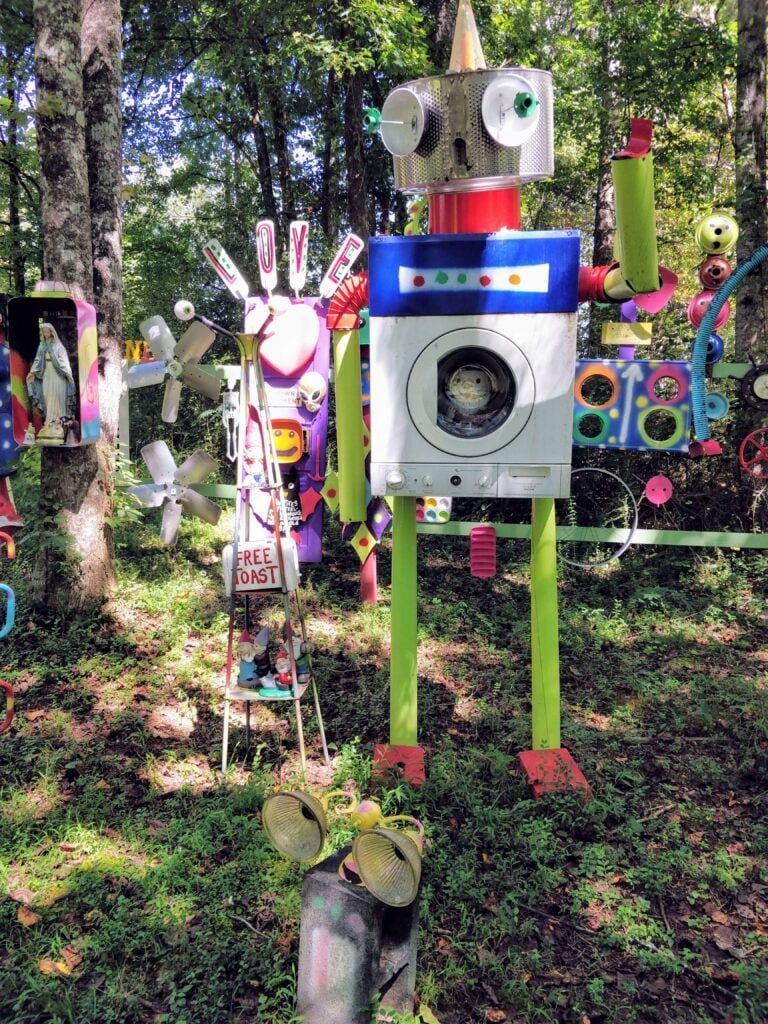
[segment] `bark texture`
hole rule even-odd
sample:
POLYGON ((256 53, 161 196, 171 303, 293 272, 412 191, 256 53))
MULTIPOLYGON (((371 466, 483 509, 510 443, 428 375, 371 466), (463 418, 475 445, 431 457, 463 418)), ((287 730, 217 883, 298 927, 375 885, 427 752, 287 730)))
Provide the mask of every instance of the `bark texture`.
POLYGON ((81 47, 86 125, 86 150, 90 201, 94 299, 99 315, 100 395, 103 440, 111 447, 115 444, 121 383, 122 297, 122 223, 120 199, 122 181, 121 48, 121 0, 84 0, 82 10, 82 28, 81 47))
POLYGON ((37 84, 38 131, 42 184, 41 219, 42 226, 44 278, 62 280, 80 285, 89 302, 93 294, 89 191, 85 145, 85 121, 80 53, 80 0, 34 0, 35 53, 35 72, 37 84))
MULTIPOLYGON (((13 294, 22 295, 25 289, 25 260, 22 245, 21 220, 20 213, 21 180, 18 162, 18 127, 14 118, 9 116, 8 123, 6 145, 8 176, 8 214, 10 257, 10 290, 13 294)), ((8 62, 7 84, 5 95, 14 109, 17 102, 17 91, 12 82, 16 71, 13 61, 9 57, 8 62)))
POLYGON ((80 285, 87 300, 96 302, 100 317, 100 399, 104 441, 71 449, 43 448, 39 523, 43 536, 32 580, 32 601, 37 606, 62 615, 105 601, 114 585, 114 556, 111 533, 105 519, 111 508, 113 442, 115 435, 120 383, 121 252, 119 198, 120 176, 120 0, 34 0, 34 13, 39 145, 41 164, 43 255, 44 277, 80 285))
POLYGON ((278 220, 278 211, 268 141, 262 118, 260 96, 259 90, 255 76, 251 73, 247 73, 243 76, 242 87, 248 104, 252 130, 257 158, 257 166, 265 217, 274 221, 278 220))
MULTIPOLYGON (((737 251, 738 263, 743 262, 768 241, 768 221, 766 199, 766 14, 767 0, 738 0, 738 46, 735 132, 736 174, 736 216, 740 229, 737 251)), ((751 352, 755 355, 768 353, 766 330, 768 315, 768 269, 765 262, 740 285, 736 293, 736 354, 739 359, 751 352)))
POLYGON ((322 121, 323 127, 322 170, 320 192, 320 227, 326 239, 335 240, 338 230, 338 212, 332 200, 338 189, 338 162, 335 155, 334 142, 336 131, 336 110, 338 99, 338 81, 334 71, 329 70, 327 82, 327 93, 328 101, 324 109, 322 121))
POLYGON ((363 238, 367 238, 373 226, 370 222, 368 207, 368 191, 363 141, 364 77, 360 71, 346 73, 343 80, 344 144, 346 156, 347 176, 347 201, 349 221, 351 230, 363 238))

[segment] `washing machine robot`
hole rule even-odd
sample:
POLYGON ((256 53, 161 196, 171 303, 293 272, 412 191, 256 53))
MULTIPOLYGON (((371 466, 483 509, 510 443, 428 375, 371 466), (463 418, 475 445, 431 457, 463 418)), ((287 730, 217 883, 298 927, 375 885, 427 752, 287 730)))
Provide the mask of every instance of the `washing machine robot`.
POLYGON ((375 495, 523 498, 568 496, 570 484, 580 237, 577 231, 526 232, 505 231, 494 234, 372 238, 370 242, 370 370, 376 385, 371 394, 371 486, 375 495))

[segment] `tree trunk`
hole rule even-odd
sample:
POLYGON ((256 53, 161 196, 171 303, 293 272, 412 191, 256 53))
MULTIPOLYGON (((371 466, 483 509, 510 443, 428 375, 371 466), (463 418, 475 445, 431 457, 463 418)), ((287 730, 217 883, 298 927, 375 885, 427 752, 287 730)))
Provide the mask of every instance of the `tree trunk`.
POLYGON ((344 142, 346 159, 348 200, 347 204, 350 229, 364 239, 368 237, 371 227, 368 209, 368 193, 363 144, 364 133, 363 126, 363 106, 364 76, 360 71, 347 73, 344 78, 344 142))
MULTIPOLYGON (((736 174, 736 216, 740 229, 737 251, 738 262, 742 263, 768 241, 768 224, 766 195, 766 0, 738 0, 738 44, 735 134, 736 174)), ((760 346, 766 354, 766 340, 768 292, 768 269, 765 262, 740 285, 736 293, 736 356, 741 358, 760 346)))
POLYGON ((37 83, 38 141, 41 161, 43 258, 44 278, 62 280, 80 285, 86 298, 92 299, 92 263, 88 177, 85 150, 85 126, 83 108, 83 84, 80 59, 80 0, 34 0, 35 51, 35 71, 37 83))
MULTIPOLYGON (((7 156, 8 178, 8 213, 10 257, 10 270, 9 281, 11 293, 23 296, 25 288, 25 259, 21 236, 21 221, 20 210, 21 182, 18 158, 18 126, 14 117, 10 115, 8 123, 7 142, 5 148, 7 156)), ((7 63, 7 82, 5 95, 11 105, 10 113, 13 114, 17 101, 17 92, 15 80, 16 68, 14 60, 9 55, 7 63)))
POLYGON ((334 201, 338 184, 338 163, 335 153, 335 142, 338 126, 336 114, 338 93, 337 78, 334 72, 330 69, 327 80, 327 102, 322 119, 323 131, 322 166, 319 220, 321 230, 326 240, 335 240, 338 229, 338 219, 336 205, 334 201))
POLYGON ((449 65, 456 11, 456 5, 451 3, 447 0, 429 0, 426 6, 426 22, 434 27, 434 32, 430 34, 427 42, 429 59, 441 74, 449 65))
POLYGON ((31 595, 34 606, 63 614, 104 602, 114 583, 114 562, 110 531, 104 519, 110 507, 112 446, 117 415, 120 327, 120 221, 116 195, 108 197, 109 188, 119 189, 119 113, 115 121, 114 107, 119 106, 119 0, 86 0, 86 33, 81 32, 81 0, 34 0, 34 13, 39 145, 41 164, 43 255, 44 277, 80 285, 86 298, 105 303, 100 342, 100 396, 104 418, 105 442, 74 448, 42 449, 40 521, 44 537, 32 575, 31 595), (93 183, 93 230, 88 161, 86 157, 86 104, 84 96, 81 41, 85 43, 88 87, 89 142, 93 183), (110 100, 109 90, 118 90, 110 100))
POLYGON ((267 97, 271 114, 272 124, 273 149, 275 154, 281 198, 281 214, 277 225, 278 241, 284 249, 288 243, 288 225, 295 217, 294 191, 291 176, 289 139, 284 96, 280 88, 271 83, 267 86, 267 97))
POLYGON ((91 218, 94 302, 99 313, 100 401, 103 440, 111 449, 115 443, 122 378, 121 363, 122 326, 122 222, 120 200, 122 179, 121 48, 121 0, 83 0, 83 13, 81 46, 91 218))
POLYGON ((259 179, 262 196, 265 217, 277 221, 278 211, 274 189, 274 183, 268 142, 261 115, 260 106, 259 90, 253 75, 249 73, 244 76, 242 84, 248 104, 256 151, 259 179))

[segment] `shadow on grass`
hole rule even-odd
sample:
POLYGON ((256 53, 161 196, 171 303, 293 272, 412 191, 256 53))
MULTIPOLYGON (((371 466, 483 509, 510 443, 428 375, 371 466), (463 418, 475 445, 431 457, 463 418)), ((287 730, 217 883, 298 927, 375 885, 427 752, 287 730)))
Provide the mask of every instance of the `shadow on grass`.
MULTIPOLYGON (((765 570, 756 559, 634 556, 605 574, 563 574, 560 585, 563 737, 593 786, 595 799, 586 806, 565 795, 533 802, 515 757, 530 744, 529 597, 524 547, 503 546, 498 577, 485 583, 469 577, 467 546, 430 538, 420 548, 419 737, 430 752, 427 784, 413 792, 399 785, 380 793, 387 813, 412 813, 426 821, 430 842, 424 864, 419 991, 444 1024, 480 1024, 494 1010, 513 1023, 590 1019, 601 1022, 759 1020, 768 992, 762 975, 768 934, 766 792, 765 570)), ((2 905, 0 968, 14 984, 2 988, 0 1018, 13 1024, 42 1021, 279 1022, 291 1020, 301 872, 268 851, 257 818, 262 798, 295 746, 285 710, 264 709, 254 735, 254 762, 236 767, 244 789, 217 785, 226 610, 212 566, 187 564, 165 577, 162 558, 153 569, 134 571, 113 614, 96 620, 22 627, 6 655, 6 674, 20 689, 18 722, 0 741, 3 788, 2 868, 6 892, 28 889, 39 923, 26 927, 18 920, 19 898, 2 905), (60 961, 68 944, 84 958, 70 976, 42 974, 40 960, 60 961), (65 892, 44 906, 57 883, 65 892), (160 781, 173 777, 178 785, 163 791, 160 781)), ((356 555, 336 545, 323 566, 305 568, 306 604, 328 737, 338 748, 337 772, 367 785, 371 744, 388 736, 387 548, 380 557, 382 606, 359 609, 356 555)), ((263 599, 253 611, 275 628, 274 600, 263 599)), ((306 729, 316 758, 317 745, 311 705, 305 701, 306 729)), ((234 721, 233 746, 242 750, 241 716, 234 721)))

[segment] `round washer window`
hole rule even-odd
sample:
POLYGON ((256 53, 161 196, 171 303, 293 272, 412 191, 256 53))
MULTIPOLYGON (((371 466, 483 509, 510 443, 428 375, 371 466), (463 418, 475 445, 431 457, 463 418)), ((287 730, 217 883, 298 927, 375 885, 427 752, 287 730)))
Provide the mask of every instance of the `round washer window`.
POLYGON ((440 334, 426 345, 414 360, 406 385, 406 401, 410 418, 423 439, 439 451, 461 459, 483 457, 505 449, 524 430, 531 416, 537 395, 532 368, 520 347, 500 332, 483 327, 466 326, 440 334))
POLYGON ((453 437, 466 438, 484 437, 494 432, 508 419, 515 405, 516 389, 514 378, 507 364, 495 354, 485 349, 466 346, 452 351, 437 362, 437 425, 453 437))

